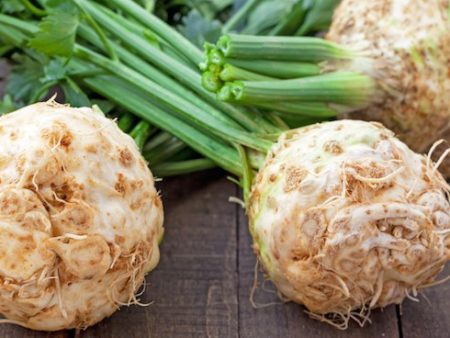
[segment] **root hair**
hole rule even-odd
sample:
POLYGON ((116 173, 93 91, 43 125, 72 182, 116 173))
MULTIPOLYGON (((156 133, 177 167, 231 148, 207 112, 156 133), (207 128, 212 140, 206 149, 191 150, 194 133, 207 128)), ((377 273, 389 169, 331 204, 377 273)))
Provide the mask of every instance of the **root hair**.
POLYGON ((150 260, 153 248, 149 250, 146 249, 146 243, 142 242, 136 246, 132 254, 125 255, 121 255, 119 250, 118 257, 114 259, 112 264, 117 262, 120 257, 128 258, 127 264, 127 273, 117 278, 111 285, 109 295, 110 299, 114 304, 123 306, 138 305, 144 307, 151 305, 155 302, 152 301, 148 303, 143 303, 137 298, 145 292, 146 283, 144 279, 143 288, 139 293, 140 285, 138 276, 141 275, 146 264, 150 260), (121 282, 125 282, 128 293, 127 302, 120 301, 120 295, 117 290, 118 286, 121 282), (148 251, 146 255, 142 254, 148 251))
POLYGON ((256 291, 258 288, 258 274, 259 260, 257 260, 255 264, 254 271, 254 277, 252 285, 250 292, 249 299, 250 303, 254 309, 259 309, 277 305, 283 304, 286 302, 271 302, 263 304, 259 303, 255 300, 255 295, 256 291))

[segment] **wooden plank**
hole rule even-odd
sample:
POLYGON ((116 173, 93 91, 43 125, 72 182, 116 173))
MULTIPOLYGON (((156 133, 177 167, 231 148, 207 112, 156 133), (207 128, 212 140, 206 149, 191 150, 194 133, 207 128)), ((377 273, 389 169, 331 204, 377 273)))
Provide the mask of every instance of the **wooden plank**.
MULTIPOLYGON (((392 338, 399 337, 395 306, 390 306, 383 310, 374 310, 371 316, 372 324, 361 328, 354 323, 345 331, 341 331, 327 324, 311 319, 304 311, 304 307, 294 303, 273 305, 258 309, 254 309, 250 302, 250 292, 254 279, 254 271, 256 260, 251 247, 251 239, 247 227, 247 218, 242 210, 239 216, 239 237, 238 241, 239 253, 238 263, 239 273, 239 320, 240 336, 248 338, 271 337, 308 338, 347 337, 381 337, 392 338)), ((273 293, 274 288, 269 282, 265 284, 273 292, 263 291, 261 284, 254 298, 259 304, 267 304, 280 301, 277 295, 273 293)), ((259 272, 258 281, 263 281, 263 275, 259 272)))
MULTIPOLYGON (((403 337, 412 338, 421 338, 423 337, 438 338, 450 337, 450 283, 448 282, 443 284, 432 287, 423 291, 419 296, 420 302, 415 302, 407 299, 401 306, 401 318, 403 337)), ((450 265, 448 265, 440 275, 440 278, 444 278, 450 275, 450 265)))
POLYGON ((14 325, 6 324, 0 324, 0 337, 11 338, 21 338, 25 337, 30 338, 70 338, 70 331, 45 332, 35 331, 30 330, 20 327, 14 325))
POLYGON ((233 184, 227 181, 219 171, 168 179, 160 185, 165 211, 165 236, 161 250, 161 262, 155 271, 151 273, 147 280, 149 284, 147 290, 142 298, 143 302, 154 301, 154 305, 144 308, 136 306, 124 308, 107 320, 79 335, 81 337, 206 337, 236 337, 238 321, 237 316, 236 215, 236 205, 227 202, 229 196, 234 195, 236 190, 233 184))

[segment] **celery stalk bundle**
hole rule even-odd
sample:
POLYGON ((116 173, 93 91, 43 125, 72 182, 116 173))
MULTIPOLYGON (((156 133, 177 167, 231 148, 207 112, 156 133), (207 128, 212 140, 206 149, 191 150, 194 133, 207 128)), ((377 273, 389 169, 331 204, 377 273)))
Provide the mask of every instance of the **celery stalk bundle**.
POLYGON ((345 71, 322 74, 322 63, 326 61, 348 60, 354 57, 354 53, 322 39, 310 37, 263 37, 240 35, 224 35, 215 46, 206 43, 204 61, 199 65, 203 71, 202 85, 211 92, 216 92, 219 100, 246 105, 252 105, 276 111, 282 115, 303 115, 315 117, 335 117, 339 110, 350 109, 366 105, 375 93, 375 83, 368 77, 358 73, 345 71))
MULTIPOLYGON (((326 39, 307 37, 271 37, 232 35, 225 35, 214 45, 206 44, 204 61, 199 65, 203 72, 203 86, 210 91, 217 93, 217 99, 239 105, 254 105, 277 113, 281 116, 303 115, 312 116, 337 116, 379 121, 397 133, 401 139, 418 152, 426 152, 438 138, 448 138, 450 119, 450 78, 448 70, 450 62, 450 29, 449 2, 438 0, 426 1, 422 0, 406 1, 381 0, 369 1, 343 0, 335 12, 331 27, 326 39)), ((445 174, 450 175, 446 161, 443 170, 445 174)))

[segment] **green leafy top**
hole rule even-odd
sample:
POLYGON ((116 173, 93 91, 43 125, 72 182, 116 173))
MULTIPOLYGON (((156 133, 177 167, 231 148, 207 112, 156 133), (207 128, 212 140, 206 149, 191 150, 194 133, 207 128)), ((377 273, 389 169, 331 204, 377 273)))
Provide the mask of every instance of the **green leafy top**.
POLYGON ((25 10, 25 8, 20 0, 3 0, 1 1, 0 2, 0 12, 3 13, 16 13, 21 12, 25 10))
POLYGON ((0 99, 0 116, 16 110, 17 108, 10 95, 5 95, 1 101, 0 99))
POLYGON ((335 8, 339 4, 340 0, 304 0, 304 6, 308 11, 305 19, 302 25, 295 34, 297 35, 304 35, 327 29, 331 23, 332 18, 335 8))
POLYGON ((297 0, 285 0, 281 1, 277 0, 268 0, 262 2, 253 12, 249 15, 246 26, 243 30, 243 33, 248 34, 260 34, 266 30, 274 26, 284 17, 290 12, 293 6, 297 0))
POLYGON ((52 7, 48 6, 48 14, 41 22, 39 26, 39 32, 30 41, 29 46, 46 55, 56 55, 68 57, 72 56, 72 52, 75 41, 77 28, 80 22, 77 8, 74 5, 55 2, 52 7))
POLYGON ((187 16, 183 18, 183 24, 179 28, 180 32, 187 38, 196 45, 201 48, 205 42, 215 42, 220 37, 222 29, 222 24, 217 20, 209 20, 205 18, 196 10, 191 10, 187 16))
POLYGON ((36 89, 37 88, 41 88, 42 84, 41 80, 44 76, 42 64, 23 54, 16 54, 11 57, 15 64, 12 68, 6 88, 5 92, 11 96, 15 102, 26 103, 28 102, 36 89))

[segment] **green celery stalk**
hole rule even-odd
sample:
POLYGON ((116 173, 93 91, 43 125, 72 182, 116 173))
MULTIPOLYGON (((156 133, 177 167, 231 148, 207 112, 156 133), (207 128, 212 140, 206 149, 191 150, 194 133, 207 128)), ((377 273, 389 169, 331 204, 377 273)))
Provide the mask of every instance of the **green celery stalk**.
POLYGON ((182 150, 186 148, 186 145, 181 141, 173 137, 169 141, 158 147, 150 151, 142 153, 144 157, 152 166, 158 164, 159 164, 169 159, 178 153, 182 150))
POLYGON ((333 72, 315 76, 297 79, 288 80, 266 81, 236 81, 230 85, 229 96, 224 98, 246 103, 295 101, 300 102, 324 102, 358 106, 370 103, 371 99, 374 95, 376 87, 374 81, 370 77, 354 72, 333 72))
POLYGON ((129 85, 126 81, 110 76, 99 76, 94 78, 83 79, 83 81, 88 87, 145 120, 153 124, 159 128, 167 131, 181 140, 206 157, 211 158, 216 164, 229 171, 239 176, 242 172, 241 162, 238 154, 236 150, 220 141, 213 138, 202 132, 180 119, 162 110, 148 100, 146 93, 138 88, 129 85))
POLYGON ((247 0, 243 6, 223 25, 222 32, 227 33, 234 29, 237 25, 243 21, 248 15, 261 1, 262 0, 247 0))
POLYGON ((221 37, 217 43, 218 46, 226 58, 257 59, 262 59, 282 61, 316 62, 333 59, 347 59, 352 57, 354 54, 335 43, 319 38, 309 37, 285 37, 263 36, 243 35, 229 34, 221 37))
POLYGON ((187 160, 174 162, 167 162, 159 164, 152 166, 152 171, 155 176, 165 178, 163 177, 167 177, 196 172, 214 168, 216 165, 212 160, 208 159, 195 159, 191 160, 187 160))
POLYGON ((175 49, 179 51, 182 55, 186 55, 195 66, 202 60, 202 53, 199 49, 183 36, 171 27, 154 15, 150 13, 131 0, 110 0, 109 2, 133 17, 165 40, 175 49))
POLYGON ((251 81, 269 81, 274 79, 267 76, 256 73, 234 66, 230 64, 225 64, 220 74, 220 79, 225 82, 230 81, 240 80, 251 81))
POLYGON ((257 60, 247 60, 226 58, 224 62, 241 68, 247 70, 264 75, 275 78, 285 79, 319 75, 321 70, 319 66, 313 63, 292 62, 286 61, 257 60))
POLYGON ((102 11, 99 10, 90 3, 84 0, 80 0, 86 10, 93 16, 96 21, 111 33, 123 41, 128 47, 133 48, 145 59, 152 63, 168 74, 169 74, 185 85, 193 90, 213 105, 225 112, 237 122, 244 126, 249 130, 254 131, 264 131, 264 126, 259 125, 255 120, 255 116, 244 110, 238 109, 229 105, 218 104, 214 97, 203 88, 201 84, 201 75, 191 69, 178 61, 165 54, 157 48, 150 44, 144 39, 126 30, 102 11))
POLYGON ((286 36, 291 35, 296 32, 299 27, 302 23, 304 18, 307 11, 304 4, 304 0, 298 0, 294 5, 289 14, 282 20, 270 31, 269 35, 275 35, 286 36))
POLYGON ((143 147, 145 143, 150 135, 151 131, 151 127, 149 123, 146 121, 141 120, 132 130, 131 129, 130 135, 135 141, 139 149, 142 150, 143 147))
MULTIPOLYGON (((219 120, 238 129, 242 129, 242 126, 226 115, 216 109, 201 99, 192 92, 167 75, 151 65, 143 61, 139 58, 116 43, 112 42, 111 44, 116 51, 122 62, 160 85, 166 89, 170 90, 180 96, 204 110, 209 112, 219 120)), ((92 29, 82 24, 79 28, 79 32, 80 36, 97 47, 103 50, 100 40, 92 29)))
POLYGON ((181 117, 193 123, 198 127, 212 132, 218 136, 233 142, 241 143, 253 149, 266 151, 271 147, 271 143, 264 140, 259 140, 250 134, 225 125, 218 121, 207 112, 204 111, 183 98, 178 96, 137 72, 123 64, 111 60, 80 45, 75 45, 74 50, 74 54, 81 59, 86 60, 124 80, 133 83, 155 99, 174 109, 181 117))

